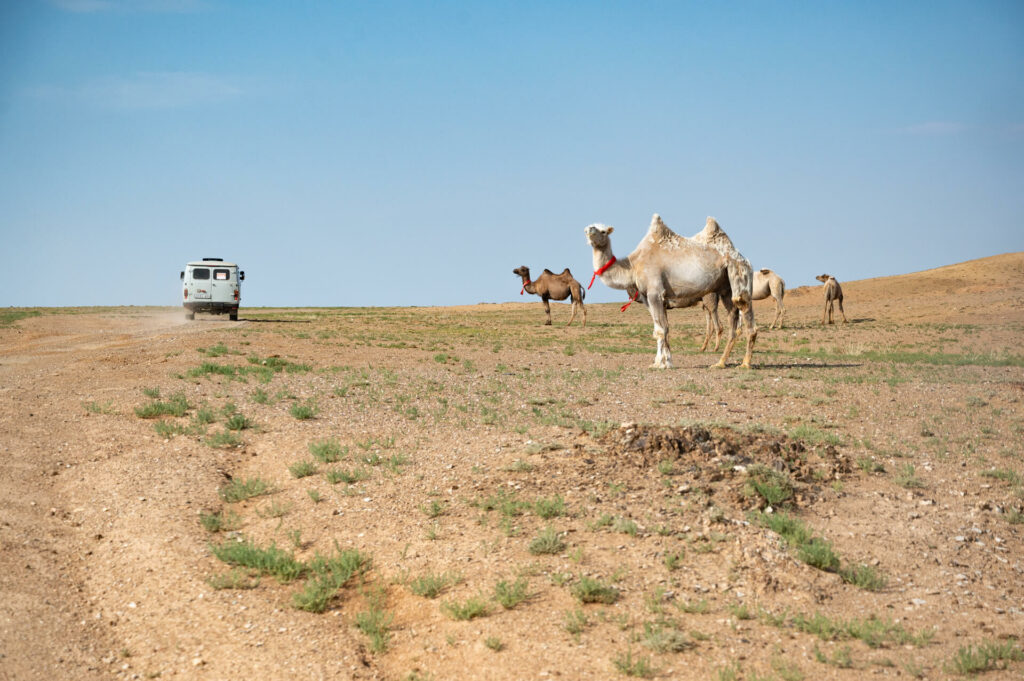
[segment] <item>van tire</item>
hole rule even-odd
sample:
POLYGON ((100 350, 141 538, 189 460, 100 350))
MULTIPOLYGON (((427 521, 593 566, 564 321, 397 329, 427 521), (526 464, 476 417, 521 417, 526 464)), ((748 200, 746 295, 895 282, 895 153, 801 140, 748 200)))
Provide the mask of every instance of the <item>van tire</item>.
POLYGON ((185 316, 186 320, 194 320, 195 318, 195 313, 191 311, 186 311, 185 316))
POLYGON ((232 311, 234 312, 229 313, 229 320, 232 321, 238 321, 238 312, 236 311, 232 311))

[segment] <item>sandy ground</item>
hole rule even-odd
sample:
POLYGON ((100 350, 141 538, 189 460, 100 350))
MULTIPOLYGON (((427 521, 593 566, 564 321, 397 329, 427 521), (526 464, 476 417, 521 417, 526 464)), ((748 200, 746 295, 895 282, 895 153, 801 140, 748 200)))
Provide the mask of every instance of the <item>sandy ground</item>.
POLYGON ((243 310, 239 323, 162 308, 53 309, 0 326, 0 679, 187 678, 517 679, 654 677, 690 679, 959 678, 969 652, 988 651, 986 678, 1022 678, 1019 638, 1024 629, 1023 354, 1024 255, 1019 252, 904 276, 843 283, 848 324, 822 327, 820 287, 789 291, 785 329, 768 330, 772 301, 755 306, 762 326, 752 371, 708 369, 714 358, 695 352, 704 322, 694 309, 670 312, 676 369, 656 372, 649 316, 641 306, 589 305, 589 326, 564 328, 568 306, 553 306, 556 326, 544 327, 540 302, 446 308, 243 310), (230 567, 213 549, 249 540, 305 561, 354 549, 372 562, 314 613, 294 607, 310 575, 289 581, 230 567), (787 479, 793 494, 771 513, 789 513, 833 548, 839 567, 818 570, 759 520, 766 502, 751 490, 754 474, 767 468, 787 479), (178 394, 189 404, 185 415, 142 419, 137 410, 178 394), (222 498, 229 485, 254 478, 269 483, 270 493, 234 503, 222 498), (332 439, 343 448, 339 462, 317 462, 309 447, 332 439), (610 589, 614 603, 582 602, 580 586, 597 583, 610 589), (857 565, 884 581, 868 589, 841 576, 857 565), (530 550, 547 528, 564 543, 552 554, 530 550), (361 612, 382 617, 376 640, 358 627, 361 612), (503 606, 495 592, 523 585, 526 598, 503 606), (446 586, 434 599, 416 587, 430 576, 446 586), (200 522, 203 515, 233 520, 216 532, 200 522), (230 415, 244 415, 249 428, 227 430, 230 415), (300 478, 291 469, 303 461, 316 471, 300 478), (233 589, 215 581, 226 574, 238 579, 233 589), (477 617, 457 619, 475 600, 477 617))

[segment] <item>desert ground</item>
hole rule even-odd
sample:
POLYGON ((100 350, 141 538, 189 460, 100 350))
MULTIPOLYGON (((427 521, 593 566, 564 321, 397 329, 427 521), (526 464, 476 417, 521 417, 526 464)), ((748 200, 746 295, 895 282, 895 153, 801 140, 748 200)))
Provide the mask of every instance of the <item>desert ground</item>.
POLYGON ((587 327, 567 326, 569 305, 553 305, 554 326, 545 327, 540 300, 447 308, 242 309, 240 322, 200 315, 190 323, 177 308, 0 309, 0 679, 435 679, 705 679, 1020 678, 1024 672, 1024 351, 1024 252, 893 277, 842 282, 849 324, 822 325, 821 287, 790 290, 784 328, 771 330, 772 300, 755 303, 760 332, 752 369, 710 369, 718 354, 698 352, 705 322, 696 308, 669 312, 675 369, 654 371, 650 316, 642 306, 589 305, 587 327))

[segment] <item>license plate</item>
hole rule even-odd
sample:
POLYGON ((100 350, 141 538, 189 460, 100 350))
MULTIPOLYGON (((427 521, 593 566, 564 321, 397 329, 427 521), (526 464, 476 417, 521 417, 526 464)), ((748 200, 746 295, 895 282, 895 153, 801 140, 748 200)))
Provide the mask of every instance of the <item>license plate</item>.
POLYGON ((212 295, 208 292, 202 291, 196 291, 193 297, 196 299, 210 299, 212 295))

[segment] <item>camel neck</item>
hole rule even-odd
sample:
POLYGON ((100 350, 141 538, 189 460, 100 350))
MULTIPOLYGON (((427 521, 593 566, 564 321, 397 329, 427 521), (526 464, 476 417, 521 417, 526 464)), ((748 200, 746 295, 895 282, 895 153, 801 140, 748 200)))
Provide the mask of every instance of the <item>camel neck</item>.
POLYGON ((622 279, 622 275, 632 269, 628 257, 621 259, 616 258, 610 249, 604 250, 594 250, 594 279, 599 276, 606 285, 612 288, 626 288, 629 282, 622 279))

